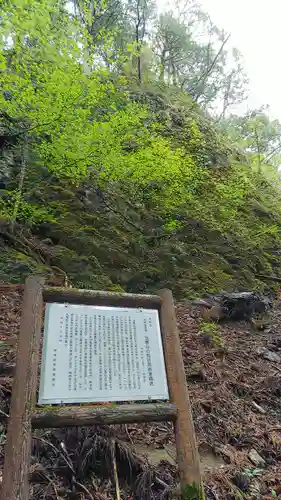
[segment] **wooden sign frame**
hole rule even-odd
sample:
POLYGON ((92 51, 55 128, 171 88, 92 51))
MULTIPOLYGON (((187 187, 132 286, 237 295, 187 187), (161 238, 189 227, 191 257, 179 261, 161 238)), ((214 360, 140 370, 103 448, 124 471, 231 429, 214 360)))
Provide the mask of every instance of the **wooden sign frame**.
POLYGON ((1 492, 1 500, 29 500, 29 487, 28 480, 31 452, 31 440, 32 428, 41 428, 134 423, 164 421, 172 421, 174 425, 177 455, 182 495, 182 499, 195 498, 194 492, 196 492, 198 500, 204 499, 200 469, 200 464, 191 410, 172 294, 170 290, 162 290, 156 295, 143 295, 45 287, 43 279, 37 276, 29 276, 25 282, 16 368, 14 379, 5 452, 4 471, 1 492), (140 307, 159 310, 159 314, 169 392, 171 402, 156 404, 128 404, 113 406, 68 406, 55 407, 54 411, 44 408, 36 408, 37 376, 38 372, 40 341, 42 326, 44 301, 70 303, 88 305, 99 305, 129 307, 140 307), (189 496, 189 490, 193 496, 189 496))

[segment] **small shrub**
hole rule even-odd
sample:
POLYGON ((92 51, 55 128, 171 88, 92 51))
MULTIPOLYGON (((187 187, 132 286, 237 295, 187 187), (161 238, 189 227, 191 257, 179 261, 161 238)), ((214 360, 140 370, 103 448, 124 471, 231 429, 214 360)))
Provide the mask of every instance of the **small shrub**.
POLYGON ((223 347, 224 343, 224 341, 221 335, 220 330, 217 324, 217 323, 209 321, 203 320, 202 320, 200 324, 200 332, 204 335, 202 336, 210 338, 212 345, 215 346, 223 347))

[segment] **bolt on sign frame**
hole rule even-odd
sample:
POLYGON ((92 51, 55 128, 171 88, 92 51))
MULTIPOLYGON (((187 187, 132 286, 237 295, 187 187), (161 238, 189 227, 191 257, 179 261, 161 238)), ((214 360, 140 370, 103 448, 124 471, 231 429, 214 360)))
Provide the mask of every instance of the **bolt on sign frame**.
POLYGON ((192 497, 200 500, 204 498, 200 469, 200 465, 182 355, 172 294, 170 290, 162 290, 156 295, 144 295, 46 287, 43 278, 31 276, 25 282, 16 367, 13 386, 5 452, 4 469, 1 492, 1 500, 29 500, 29 487, 28 480, 31 452, 31 440, 32 428, 47 428, 54 427, 102 425, 164 421, 172 421, 174 426, 179 471, 183 500, 190 498, 188 492, 192 491, 192 497), (155 309, 159 311, 160 325, 170 399, 169 403, 127 404, 108 406, 76 406, 66 405, 52 408, 36 407, 37 378, 39 363, 39 355, 44 302, 87 305, 125 307, 155 309))

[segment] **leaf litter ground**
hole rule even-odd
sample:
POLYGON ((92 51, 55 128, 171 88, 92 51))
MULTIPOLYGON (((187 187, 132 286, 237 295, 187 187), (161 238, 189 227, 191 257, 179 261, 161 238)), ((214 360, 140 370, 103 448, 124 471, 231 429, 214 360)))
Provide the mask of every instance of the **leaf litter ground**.
MULTIPOLYGON (((177 312, 183 354, 204 478, 206 497, 210 499, 238 499, 281 498, 281 362, 265 359, 267 351, 281 356, 281 306, 276 300, 267 329, 262 331, 253 329, 247 322, 227 323, 217 326, 215 335, 207 336, 201 332, 202 307, 178 303, 177 312), (249 457, 254 449, 262 463, 254 464, 249 457)), ((73 428, 53 430, 36 430, 33 434, 31 467, 30 472, 30 500, 80 499, 87 500, 116 499, 116 476, 114 472, 114 462, 117 466, 121 500, 138 499, 142 500, 178 498, 176 487, 178 478, 172 425, 168 423, 128 425, 92 428, 73 428)), ((12 386, 12 377, 20 319, 21 291, 0 286, 0 420, 0 483, 2 479, 6 430, 5 418, 8 413, 12 386)))

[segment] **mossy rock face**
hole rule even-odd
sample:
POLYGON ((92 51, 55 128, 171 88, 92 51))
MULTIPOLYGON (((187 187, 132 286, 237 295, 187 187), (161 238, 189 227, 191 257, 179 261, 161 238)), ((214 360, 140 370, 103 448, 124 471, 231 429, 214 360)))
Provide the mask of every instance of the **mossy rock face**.
POLYGON ((72 277, 70 273, 69 275, 70 279, 74 287, 82 289, 82 288, 86 289, 103 290, 111 290, 111 287, 114 286, 107 276, 101 275, 87 274, 86 270, 84 274, 79 274, 78 276, 72 277))
POLYGON ((30 257, 20 252, 9 247, 0 247, 0 282, 11 283, 23 283, 29 274, 41 273, 44 274, 48 271, 48 267, 40 264, 30 257))
MULTIPOLYGON (((98 272, 94 265, 87 258, 78 256, 73 252, 67 249, 63 249, 60 254, 60 258, 56 264, 65 272, 73 286, 80 288, 86 288, 100 290, 106 290, 120 292, 124 292, 124 289, 117 283, 113 283, 105 273, 98 272)), ((29 274, 41 274, 47 277, 51 277, 54 273, 52 267, 43 265, 37 262, 31 257, 9 247, 2 247, 0 250, 0 282, 9 283, 23 283, 29 274)))
MULTIPOLYGON (((43 273, 50 282, 58 276, 66 275, 72 285, 79 288, 146 293, 152 293, 161 288, 171 288, 176 299, 198 297, 224 290, 268 290, 269 286, 256 279, 256 274, 281 275, 281 213, 278 193, 270 184, 258 183, 251 173, 250 164, 229 164, 228 160, 235 152, 230 150, 215 126, 203 115, 189 96, 164 85, 149 84, 146 89, 133 85, 127 90, 132 99, 146 104, 151 112, 145 127, 160 125, 160 134, 170 140, 173 148, 178 146, 195 167, 196 176, 186 183, 187 196, 179 206, 171 192, 171 205, 164 196, 169 184, 158 179, 141 185, 131 177, 122 180, 100 181, 92 169, 79 186, 59 177, 38 163, 30 164, 25 181, 24 201, 39 210, 44 206, 52 214, 51 219, 34 222, 24 219, 11 235, 10 207, 2 200, 0 220, 0 282, 21 283, 31 273, 43 273), (243 196, 231 197, 242 180, 243 196), (244 178, 249 177, 249 184, 244 184, 244 178)), ((11 156, 11 169, 5 158, 3 174, 8 177, 12 190, 18 187, 18 167, 11 156)), ((142 145, 131 140, 123 145, 129 153, 142 145)), ((120 93, 119 107, 127 107, 127 99, 120 93)), ((242 160, 235 155, 235 162, 242 160)))
POLYGON ((77 255, 74 251, 64 247, 60 247, 56 253, 55 257, 52 260, 52 264, 64 270, 70 281, 75 287, 80 288, 105 289, 109 289, 109 287, 113 285, 112 282, 99 266, 95 258, 93 258, 81 255, 77 255))

